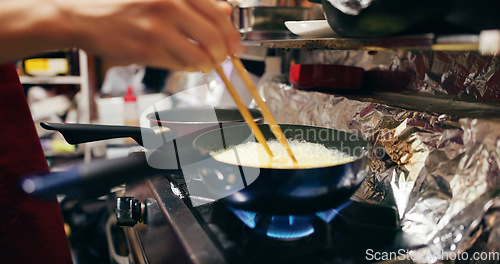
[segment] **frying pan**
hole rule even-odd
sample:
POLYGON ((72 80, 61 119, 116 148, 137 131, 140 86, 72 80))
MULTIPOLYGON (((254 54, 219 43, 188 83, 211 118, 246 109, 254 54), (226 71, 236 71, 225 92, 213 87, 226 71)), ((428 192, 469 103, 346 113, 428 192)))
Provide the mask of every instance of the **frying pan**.
MULTIPOLYGON (((178 136, 191 135, 191 138, 184 137, 183 139, 188 140, 193 139, 198 135, 209 130, 223 126, 231 126, 241 124, 244 120, 237 108, 222 108, 202 107, 178 108, 154 112, 147 115, 146 117, 150 122, 150 127, 166 127, 173 131, 178 136)), ((257 109, 249 109, 250 112, 256 123, 262 123, 263 119, 262 114, 257 109)))
MULTIPOLYGON (((138 144, 143 146, 149 142, 143 142, 143 138, 151 139, 159 135, 172 138, 178 136, 185 140, 193 139, 197 136, 205 132, 215 128, 232 126, 241 124, 244 120, 238 110, 233 108, 194 107, 196 108, 181 108, 159 111, 148 114, 146 117, 150 122, 152 129, 141 127, 109 125, 100 125, 60 123, 52 123, 42 122, 41 126, 48 130, 53 130, 61 132, 68 143, 73 144, 78 144, 101 140, 129 137, 135 140, 138 144)), ((259 110, 253 109, 249 110, 256 123, 263 123, 263 117, 259 110)))
MULTIPOLYGON (((203 180, 211 191, 222 197, 221 201, 235 208, 275 215, 306 214, 338 207, 347 201, 354 193, 369 172, 369 167, 367 154, 371 144, 354 135, 336 130, 320 127, 285 124, 280 125, 288 140, 297 140, 321 144, 330 149, 337 149, 356 157, 353 161, 338 165, 314 168, 294 169, 259 168, 225 163, 211 158, 210 167, 204 175, 203 180), (241 181, 235 179, 231 175, 241 175, 241 181)), ((249 140, 254 140, 250 130, 247 126, 234 126, 207 132, 199 136, 194 140, 193 144, 200 152, 205 154, 240 144, 249 140)), ((276 140, 268 125, 259 125, 260 128, 267 140, 276 140)))
MULTIPOLYGON (((194 169, 198 171, 199 177, 196 181, 202 181, 213 199, 219 199, 223 202, 235 208, 276 215, 305 214, 335 208, 348 200, 356 190, 369 172, 369 168, 367 155, 371 145, 355 135, 336 130, 319 127, 298 125, 280 125, 287 138, 321 144, 328 148, 335 148, 356 157, 352 162, 326 167, 299 169, 280 169, 251 167, 219 162, 210 156, 210 151, 216 151, 246 142, 255 140, 247 125, 218 128, 204 133, 195 138, 193 145, 198 151, 198 155, 191 156, 191 161, 185 163, 188 167, 195 163, 194 169)), ((86 190, 92 189, 94 185, 99 187, 117 185, 122 183, 149 177, 160 172, 175 173, 181 173, 175 169, 156 171, 146 164, 146 160, 143 156, 126 158, 111 165, 104 163, 96 167, 106 167, 106 173, 99 171, 99 177, 92 175, 85 177, 95 180, 84 185, 86 190), (115 176, 109 184, 108 173, 115 176), (135 175, 130 175, 124 167, 128 168, 135 175), (118 174, 113 172, 120 170, 118 174)), ((171 145, 165 145, 150 153, 147 162, 170 162, 164 159, 175 159, 176 156, 165 155, 165 151, 169 153, 171 145)), ((42 188, 32 194, 49 193, 61 193, 81 195, 81 191, 72 191, 68 193, 65 180, 59 177, 57 188, 42 188)), ((268 141, 275 138, 267 125, 258 125, 268 141)), ((97 168, 91 164, 86 167, 97 168)), ((75 176, 70 177, 65 175, 74 181, 75 176)), ((42 187, 45 183, 38 183, 42 187)), ((190 179, 186 179, 189 185, 190 179)))
MULTIPOLYGON (((199 157, 192 146, 194 138, 204 132, 213 129, 241 124, 244 120, 236 108, 219 108, 198 107, 194 108, 180 108, 155 112, 146 116, 154 128, 122 126, 74 124, 40 123, 44 129, 60 131, 69 144, 78 144, 115 138, 130 137, 147 149, 146 154, 111 160, 102 160, 94 161, 90 164, 77 164, 67 171, 52 173, 48 175, 33 175, 28 177, 20 183, 23 190, 33 196, 44 198, 51 198, 58 194, 64 194, 69 197, 80 198, 92 197, 104 194, 112 187, 123 183, 127 183, 163 173, 177 174, 181 173, 179 158, 179 153, 189 154, 182 156, 183 160, 195 160, 199 157)), ((256 123, 263 123, 263 118, 259 110, 249 109, 256 123)))

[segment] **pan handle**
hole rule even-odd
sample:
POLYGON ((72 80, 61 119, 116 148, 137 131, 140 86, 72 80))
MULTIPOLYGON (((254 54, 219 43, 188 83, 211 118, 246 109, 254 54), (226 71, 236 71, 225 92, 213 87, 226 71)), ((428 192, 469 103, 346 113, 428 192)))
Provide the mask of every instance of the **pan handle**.
POLYGON ((130 137, 143 147, 143 140, 144 133, 151 133, 151 135, 156 134, 152 129, 139 127, 126 126, 104 125, 82 124, 56 123, 41 122, 40 124, 44 129, 57 131, 62 134, 68 143, 73 144, 77 144, 109 139, 118 138, 130 137))
POLYGON ((47 175, 32 175, 23 179, 20 184, 25 193, 35 197, 52 199, 56 194, 64 194, 71 198, 84 198, 97 197, 106 194, 111 188, 121 184, 134 182, 149 177, 160 175, 165 172, 175 172, 173 171, 154 169, 148 165, 145 155, 141 154, 138 154, 126 157, 108 160, 98 160, 87 163, 80 163, 65 171, 51 173, 47 175))

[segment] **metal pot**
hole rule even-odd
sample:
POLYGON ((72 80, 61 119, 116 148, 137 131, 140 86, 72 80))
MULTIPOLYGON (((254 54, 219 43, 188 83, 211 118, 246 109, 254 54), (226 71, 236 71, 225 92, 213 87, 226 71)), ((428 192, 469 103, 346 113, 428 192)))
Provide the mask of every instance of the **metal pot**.
POLYGON ((232 21, 241 34, 242 32, 243 39, 253 40, 274 39, 279 39, 296 38, 297 36, 290 32, 286 27, 284 23, 286 21, 298 21, 307 20, 309 8, 297 7, 267 6, 252 6, 250 7, 235 7, 233 10, 232 21))

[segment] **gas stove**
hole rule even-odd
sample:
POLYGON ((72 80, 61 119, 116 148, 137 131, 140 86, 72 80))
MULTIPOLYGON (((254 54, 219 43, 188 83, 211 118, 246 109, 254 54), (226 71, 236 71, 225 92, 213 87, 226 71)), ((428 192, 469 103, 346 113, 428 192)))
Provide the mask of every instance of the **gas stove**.
POLYGON ((125 196, 134 198, 124 198, 126 206, 121 208, 118 221, 123 225, 135 225, 124 228, 130 249, 130 259, 135 263, 359 263, 368 262, 367 257, 369 252, 405 252, 422 246, 419 240, 401 231, 396 208, 350 200, 338 207, 308 215, 268 215, 231 208, 219 200, 196 207, 192 207, 192 199, 204 199, 200 197, 188 198, 185 186, 181 176, 168 175, 148 179, 144 182, 127 186, 125 196), (133 207, 137 209, 131 222, 132 213, 122 213, 133 207))

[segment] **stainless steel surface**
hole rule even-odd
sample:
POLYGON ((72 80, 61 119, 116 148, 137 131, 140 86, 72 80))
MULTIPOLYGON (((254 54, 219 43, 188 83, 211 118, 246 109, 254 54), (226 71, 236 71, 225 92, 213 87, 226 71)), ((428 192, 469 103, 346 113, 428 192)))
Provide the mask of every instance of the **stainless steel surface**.
POLYGON ((238 55, 241 59, 256 61, 264 61, 266 56, 267 56, 268 48, 263 47, 261 46, 259 41, 245 40, 247 41, 243 41, 243 48, 242 52, 238 55))
MULTIPOLYGON (((414 35, 380 38, 320 38, 304 39, 282 40, 277 39, 271 40, 262 40, 262 46, 269 48, 280 48, 295 49, 299 48, 312 49, 325 49, 348 50, 428 50, 451 51, 478 51, 480 43, 478 35, 462 35, 440 36, 431 33, 422 35, 414 35)), ((483 40, 487 42, 492 40, 483 40)))
POLYGON ((284 39, 297 38, 297 36, 290 32, 283 23, 287 21, 307 20, 309 9, 300 7, 235 7, 233 11, 232 19, 235 26, 242 34, 243 39, 257 40, 266 39, 284 39))
MULTIPOLYGON (((169 182, 162 176, 151 179, 139 184, 127 186, 125 195, 134 197, 142 202, 148 202, 147 211, 147 217, 145 222, 136 224, 134 228, 137 237, 135 243, 139 242, 142 249, 141 255, 146 258, 146 263, 225 263, 225 260, 211 241, 207 234, 198 223, 195 217, 188 208, 184 202, 172 193, 169 182)), ((133 232, 128 232, 129 238, 133 240, 133 232)))
MULTIPOLYGON (((328 218, 329 213, 321 214, 311 223, 314 227, 313 233, 297 239, 278 238, 280 232, 290 235, 285 229, 272 229, 263 219, 272 217, 258 214, 253 218, 257 225, 253 228, 247 227, 232 209, 218 202, 194 208, 189 205, 190 212, 186 214, 175 205, 175 201, 190 204, 186 196, 182 195, 186 191, 179 176, 168 176, 176 184, 169 187, 165 185, 166 179, 153 179, 149 182, 131 188, 136 197, 154 196, 159 200, 174 204, 173 208, 167 206, 148 211, 148 225, 137 224, 135 228, 125 228, 137 263, 236 263, 240 264, 269 263, 358 263, 365 258, 364 253, 367 248, 382 250, 405 250, 419 248, 422 244, 420 240, 401 232, 395 208, 353 201, 346 204, 337 217, 328 218), (274 238, 267 237, 270 232, 277 232, 274 238), (190 259, 184 258, 188 252, 193 252, 190 259), (190 218, 195 215, 196 223, 190 218), (213 243, 208 247, 206 243, 213 243)), ((288 232, 299 235, 301 228, 290 226, 288 232)), ((295 216, 285 216, 287 223, 297 221, 302 222, 295 216)), ((148 208, 155 208, 154 203, 149 203, 148 208)))
POLYGON ((112 215, 111 215, 106 223, 106 229, 105 227, 106 232, 106 236, 108 244, 109 253, 113 263, 120 264, 130 264, 130 260, 128 256, 122 256, 120 255, 116 252, 112 234, 112 226, 116 226, 116 218, 112 215))
POLYGON ((438 36, 431 34, 382 38, 321 38, 301 39, 303 38, 285 40, 281 39, 262 39, 262 46, 268 48, 274 48, 295 49, 299 48, 312 49, 360 50, 419 50, 423 51, 427 50, 440 51, 476 51, 485 56, 498 56, 500 53, 500 30, 484 30, 479 35, 473 34, 447 35, 438 36))
POLYGON ((140 240, 135 229, 131 227, 127 227, 123 229, 126 236, 128 249, 129 249, 129 258, 132 263, 137 264, 145 264, 149 263, 146 256, 144 255, 144 251, 141 244, 140 240))

